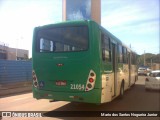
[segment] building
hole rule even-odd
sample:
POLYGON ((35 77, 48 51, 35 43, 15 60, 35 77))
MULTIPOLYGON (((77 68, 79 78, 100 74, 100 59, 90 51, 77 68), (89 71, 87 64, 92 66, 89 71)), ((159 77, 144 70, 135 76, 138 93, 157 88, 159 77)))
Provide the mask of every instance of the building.
POLYGON ((7 50, 8 48, 5 44, 3 45, 0 44, 0 59, 7 59, 7 50))
POLYGON ((29 55, 29 51, 27 50, 15 48, 11 48, 4 44, 0 44, 0 59, 7 60, 27 60, 29 55))
POLYGON ((147 63, 148 67, 149 65, 151 69, 154 70, 160 70, 160 63, 147 63))

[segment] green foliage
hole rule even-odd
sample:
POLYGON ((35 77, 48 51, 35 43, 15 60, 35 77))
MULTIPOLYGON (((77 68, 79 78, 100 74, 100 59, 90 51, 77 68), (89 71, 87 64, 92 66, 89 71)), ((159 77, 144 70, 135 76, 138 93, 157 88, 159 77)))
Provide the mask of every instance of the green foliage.
POLYGON ((150 62, 155 63, 160 63, 160 54, 155 55, 157 54, 146 53, 145 54, 139 55, 138 56, 138 64, 140 65, 144 65, 144 56, 145 58, 145 62, 148 63, 152 63, 150 62))

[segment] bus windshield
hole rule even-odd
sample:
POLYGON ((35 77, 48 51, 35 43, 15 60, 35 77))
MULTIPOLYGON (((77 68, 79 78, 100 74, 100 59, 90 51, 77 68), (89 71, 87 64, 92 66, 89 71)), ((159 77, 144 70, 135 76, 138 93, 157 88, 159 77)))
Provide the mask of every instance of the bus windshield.
POLYGON ((47 29, 43 29, 38 31, 37 43, 40 44, 37 47, 39 52, 64 52, 81 51, 86 51, 88 48, 88 27, 86 26, 75 26, 73 27, 56 27, 47 29))

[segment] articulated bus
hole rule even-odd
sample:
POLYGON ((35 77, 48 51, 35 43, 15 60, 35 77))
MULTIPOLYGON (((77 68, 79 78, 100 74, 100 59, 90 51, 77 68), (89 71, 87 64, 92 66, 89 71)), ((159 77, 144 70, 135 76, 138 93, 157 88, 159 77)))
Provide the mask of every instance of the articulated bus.
POLYGON ((101 26, 95 22, 91 20, 84 20, 80 21, 70 21, 54 24, 37 27, 34 29, 32 53, 33 65, 33 69, 32 73, 33 77, 33 97, 37 99, 47 99, 59 101, 81 102, 88 103, 92 103, 99 104, 109 102, 118 96, 123 96, 125 90, 129 89, 133 85, 134 85, 137 78, 136 53, 129 48, 125 46, 122 42, 108 31, 101 26))

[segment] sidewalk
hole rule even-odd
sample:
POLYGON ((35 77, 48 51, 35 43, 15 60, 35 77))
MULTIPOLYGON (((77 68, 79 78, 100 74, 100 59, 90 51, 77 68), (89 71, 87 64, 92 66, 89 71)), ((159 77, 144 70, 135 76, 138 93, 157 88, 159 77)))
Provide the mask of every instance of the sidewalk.
POLYGON ((32 82, 30 81, 28 82, 22 82, 7 84, 0 84, 0 98, 4 96, 18 93, 25 92, 30 92, 32 89, 32 82))

